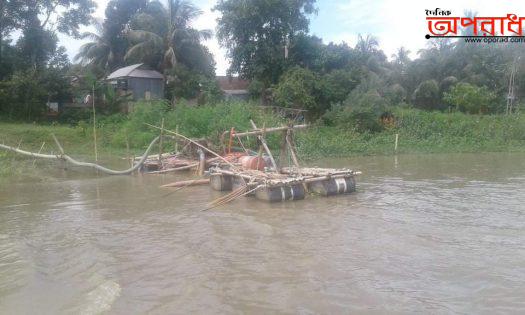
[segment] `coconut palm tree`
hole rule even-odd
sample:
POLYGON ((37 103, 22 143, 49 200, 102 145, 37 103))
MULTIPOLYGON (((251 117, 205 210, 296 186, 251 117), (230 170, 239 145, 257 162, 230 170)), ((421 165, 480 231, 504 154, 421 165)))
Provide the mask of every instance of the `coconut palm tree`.
POLYGON ((375 36, 371 35, 366 35, 368 36, 364 37, 360 34, 358 34, 358 40, 355 49, 362 54, 366 55, 370 55, 378 50, 379 44, 378 40, 375 36))
POLYGON ((106 34, 101 22, 93 19, 93 25, 97 32, 85 32, 81 34, 81 39, 91 39, 92 41, 81 46, 78 53, 74 58, 74 61, 80 61, 82 65, 93 65, 98 66, 105 70, 106 72, 111 70, 111 66, 115 63, 115 55, 113 51, 111 41, 106 34))
POLYGON ((400 47, 399 49, 398 47, 397 53, 392 54, 392 56, 393 60, 396 65, 405 66, 410 61, 410 57, 409 56, 411 52, 404 47, 400 47))
POLYGON ((190 2, 185 0, 168 0, 168 8, 164 7, 160 2, 154 1, 150 2, 144 12, 138 14, 133 18, 127 31, 127 36, 131 44, 125 56, 125 60, 130 61, 138 61, 150 64, 165 73, 176 65, 185 48, 196 47, 202 47, 201 40, 205 40, 211 37, 211 31, 207 30, 196 30, 190 26, 190 22, 199 16, 202 12, 190 2))

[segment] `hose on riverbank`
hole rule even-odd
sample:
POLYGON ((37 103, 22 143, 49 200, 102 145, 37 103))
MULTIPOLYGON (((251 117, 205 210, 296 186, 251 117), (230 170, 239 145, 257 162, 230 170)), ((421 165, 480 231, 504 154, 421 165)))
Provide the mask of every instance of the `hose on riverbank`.
MULTIPOLYGON (((131 167, 125 170, 113 170, 94 163, 86 162, 79 161, 74 159, 65 153, 62 147, 54 135, 53 136, 55 141, 61 152, 61 154, 55 155, 36 153, 5 145, 0 143, 0 149, 35 158, 48 159, 54 159, 68 162, 76 166, 91 168, 110 175, 127 175, 132 173, 140 168, 144 163, 148 157, 148 155, 151 150, 156 142, 160 140, 161 136, 157 136, 149 145, 145 152, 141 157, 138 163, 131 167)), ((175 137, 163 135, 162 137, 173 139, 175 137)))

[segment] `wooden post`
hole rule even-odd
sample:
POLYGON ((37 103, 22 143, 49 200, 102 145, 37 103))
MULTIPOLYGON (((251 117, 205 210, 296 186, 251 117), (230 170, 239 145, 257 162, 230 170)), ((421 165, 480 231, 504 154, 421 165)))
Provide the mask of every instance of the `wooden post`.
POLYGON ((96 125, 96 119, 95 100, 95 83, 93 83, 92 92, 92 100, 93 120, 93 130, 94 144, 95 162, 98 162, 98 155, 97 144, 96 125))
POLYGON ((399 136, 396 132, 395 139, 395 145, 394 150, 397 154, 398 142, 398 136, 399 136))
POLYGON ((130 152, 129 139, 127 135, 126 136, 126 157, 129 163, 130 163, 130 167, 134 166, 133 165, 134 160, 132 160, 130 156, 130 152))
POLYGON ((162 167, 162 156, 163 142, 164 124, 164 118, 162 118, 161 122, 161 126, 159 144, 159 153, 158 157, 159 169, 163 168, 162 167))
MULTIPOLYGON (((266 152, 268 154, 275 171, 277 171, 278 170, 277 165, 271 152, 268 147, 264 138, 264 136, 260 135, 258 135, 259 140, 261 141, 262 145, 266 152)), ((257 127, 253 121, 254 120, 250 120, 250 122, 253 128, 256 129, 257 129, 257 127)), ((264 134, 264 129, 263 132, 264 134)))
MULTIPOLYGON (((290 130, 287 130, 285 139, 289 149, 291 157, 295 167, 296 167, 298 172, 300 176, 303 176, 296 153, 296 148, 291 136, 292 136, 293 129, 288 129, 290 130)), ((305 183, 303 183, 303 187, 305 191, 305 192, 309 192, 308 185, 305 183)))
MULTIPOLYGON (((175 140, 175 152, 177 155, 178 151, 178 142, 176 138, 175 140)), ((177 124, 176 127, 176 133, 179 133, 179 128, 177 124)))

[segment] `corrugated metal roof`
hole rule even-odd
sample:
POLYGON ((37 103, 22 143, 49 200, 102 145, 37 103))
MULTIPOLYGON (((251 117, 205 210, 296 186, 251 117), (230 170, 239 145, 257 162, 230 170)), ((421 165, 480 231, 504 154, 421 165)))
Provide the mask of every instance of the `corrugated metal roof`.
POLYGON ((126 77, 152 78, 153 79, 164 79, 163 75, 157 71, 153 70, 139 69, 144 64, 138 64, 132 65, 118 69, 109 75, 106 79, 108 80, 126 77))

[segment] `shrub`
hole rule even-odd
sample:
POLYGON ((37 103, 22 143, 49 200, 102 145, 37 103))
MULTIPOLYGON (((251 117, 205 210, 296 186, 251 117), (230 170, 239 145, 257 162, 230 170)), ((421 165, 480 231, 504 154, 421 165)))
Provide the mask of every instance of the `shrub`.
POLYGON ((262 97, 264 93, 265 87, 263 82, 256 79, 253 79, 255 80, 251 81, 248 87, 248 90, 250 95, 252 99, 257 99, 262 97))
POLYGON ((441 93, 444 93, 449 91, 453 86, 457 84, 458 80, 456 77, 452 76, 449 76, 445 78, 440 82, 440 89, 441 93))
POLYGON ((224 100, 224 94, 219 85, 217 81, 213 79, 203 78, 200 83, 201 92, 199 96, 198 101, 199 105, 208 104, 214 104, 224 100))
POLYGON ((260 107, 248 103, 224 102, 213 105, 193 106, 188 106, 183 102, 179 103, 176 108, 171 109, 168 102, 139 103, 134 107, 134 111, 128 115, 128 119, 123 123, 119 124, 120 128, 112 137, 113 144, 123 146, 127 138, 133 147, 144 147, 158 134, 158 130, 148 127, 145 123, 159 126, 164 117, 164 124, 167 129, 174 130, 178 128, 181 133, 189 137, 198 138, 206 137, 214 140, 219 138, 222 132, 233 127, 237 130, 251 130, 250 118, 261 125, 271 126, 280 125, 281 121, 270 113, 263 112, 260 107))
POLYGON ((494 107, 493 105, 496 99, 496 95, 488 90, 488 88, 484 86, 479 87, 468 83, 459 83, 452 88, 449 92, 445 93, 444 100, 451 105, 456 107, 457 110, 472 114, 494 112, 494 107))
POLYGON ((422 109, 430 110, 443 109, 439 107, 440 102, 440 90, 438 84, 435 80, 426 80, 419 84, 414 93, 414 102, 415 106, 422 109))
POLYGON ((387 88, 385 92, 385 97, 389 102, 390 104, 395 105, 403 103, 406 99, 406 90, 399 84, 394 84, 387 88))
POLYGON ((338 125, 353 129, 362 132, 376 132, 382 130, 382 126, 380 122, 380 118, 388 109, 391 104, 388 98, 384 97, 385 84, 377 75, 369 72, 369 77, 358 85, 348 96, 342 105, 338 106, 333 106, 332 109, 323 116, 323 120, 329 125, 338 125))

